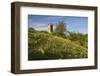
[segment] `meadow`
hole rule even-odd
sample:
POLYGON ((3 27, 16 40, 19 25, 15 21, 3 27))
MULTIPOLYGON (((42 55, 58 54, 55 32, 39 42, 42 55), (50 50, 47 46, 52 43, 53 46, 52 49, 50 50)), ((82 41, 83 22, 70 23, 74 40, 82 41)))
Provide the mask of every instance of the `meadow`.
POLYGON ((83 58, 87 58, 88 56, 88 49, 87 51, 88 47, 87 45, 88 41, 88 35, 86 34, 72 32, 68 32, 68 34, 67 35, 59 33, 60 32, 55 32, 49 33, 46 31, 38 31, 33 28, 30 28, 29 26, 28 31, 28 60, 43 60, 58 59, 72 59, 83 58))

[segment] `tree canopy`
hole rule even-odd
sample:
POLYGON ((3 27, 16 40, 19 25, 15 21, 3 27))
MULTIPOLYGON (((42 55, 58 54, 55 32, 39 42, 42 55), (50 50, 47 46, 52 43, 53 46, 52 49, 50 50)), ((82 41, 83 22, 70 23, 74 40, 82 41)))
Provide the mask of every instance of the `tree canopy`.
POLYGON ((55 26, 57 26, 55 30, 55 33, 61 34, 61 35, 65 34, 66 30, 67 32, 66 26, 64 22, 65 21, 59 21, 59 23, 55 26))

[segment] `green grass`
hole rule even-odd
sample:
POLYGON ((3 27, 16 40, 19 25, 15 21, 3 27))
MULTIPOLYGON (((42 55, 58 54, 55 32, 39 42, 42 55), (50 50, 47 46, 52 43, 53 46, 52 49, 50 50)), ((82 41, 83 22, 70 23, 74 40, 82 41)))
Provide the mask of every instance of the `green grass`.
POLYGON ((68 38, 64 38, 54 35, 50 33, 44 32, 35 31, 33 30, 34 31, 29 31, 28 36, 28 59, 31 60, 46 60, 50 59, 48 60, 53 59, 68 59, 83 58, 87 58, 87 48, 84 47, 80 45, 75 43, 69 39, 68 38))

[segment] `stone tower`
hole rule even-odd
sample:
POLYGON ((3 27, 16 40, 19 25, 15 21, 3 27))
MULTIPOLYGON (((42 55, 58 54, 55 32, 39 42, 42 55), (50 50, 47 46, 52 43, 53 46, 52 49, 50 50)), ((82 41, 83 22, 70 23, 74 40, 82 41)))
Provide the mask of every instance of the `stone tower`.
POLYGON ((49 33, 53 32, 53 26, 50 22, 48 25, 48 31, 49 33))

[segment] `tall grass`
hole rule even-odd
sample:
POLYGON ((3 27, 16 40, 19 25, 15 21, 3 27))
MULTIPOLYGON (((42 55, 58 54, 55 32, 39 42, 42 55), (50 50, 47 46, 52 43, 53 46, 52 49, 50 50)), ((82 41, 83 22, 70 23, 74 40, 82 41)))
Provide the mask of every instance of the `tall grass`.
POLYGON ((55 59, 68 59, 83 58, 87 58, 87 53, 88 55, 87 48, 84 47, 73 42, 69 39, 63 38, 46 32, 41 32, 33 30, 31 30, 30 32, 29 30, 28 37, 28 56, 29 60, 40 60, 55 59))

